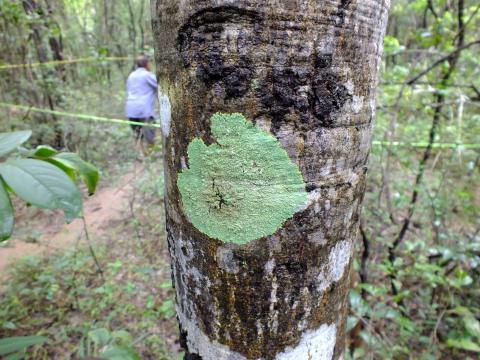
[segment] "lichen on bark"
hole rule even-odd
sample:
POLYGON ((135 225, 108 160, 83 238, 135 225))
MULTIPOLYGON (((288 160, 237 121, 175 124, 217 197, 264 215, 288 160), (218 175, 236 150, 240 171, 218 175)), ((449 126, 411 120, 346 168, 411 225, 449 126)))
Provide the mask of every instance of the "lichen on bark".
POLYGON ((259 238, 273 234, 306 202, 307 196, 303 179, 298 167, 292 162, 276 138, 254 125, 239 113, 229 114, 216 113, 211 119, 211 130, 215 143, 207 146, 201 139, 195 138, 188 146, 189 167, 179 174, 177 182, 182 198, 184 210, 193 225, 209 236, 225 242, 244 244, 259 238))

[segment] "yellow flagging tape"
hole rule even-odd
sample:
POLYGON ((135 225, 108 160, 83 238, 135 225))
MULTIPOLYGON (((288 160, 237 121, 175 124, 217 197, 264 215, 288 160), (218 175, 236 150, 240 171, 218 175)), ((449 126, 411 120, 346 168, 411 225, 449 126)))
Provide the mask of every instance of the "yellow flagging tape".
MULTIPOLYGON (((381 141, 375 140, 371 142, 375 146, 403 147, 423 148, 427 148, 430 144, 427 142, 411 142, 411 143, 395 141, 381 141)), ((434 143, 430 146, 435 149, 480 149, 480 144, 470 143, 434 143)))
POLYGON ((152 123, 146 123, 126 120, 120 119, 103 117, 84 114, 74 113, 44 109, 33 107, 21 105, 0 102, 0 107, 4 107, 14 109, 19 109, 27 111, 34 112, 42 113, 60 116, 80 119, 85 120, 95 121, 102 122, 113 123, 125 125, 136 125, 140 126, 157 128, 161 128, 161 125, 152 123))
MULTIPOLYGON (((26 111, 28 111, 49 114, 60 116, 80 119, 85 120, 103 122, 120 124, 125 125, 137 125, 146 127, 161 128, 161 125, 153 123, 144 123, 120 119, 103 117, 84 114, 75 113, 51 110, 28 106, 0 102, 0 107, 15 109, 20 109, 26 111)), ((425 148, 429 146, 429 142, 414 142, 410 143, 397 141, 383 141, 375 140, 371 143, 375 146, 404 147, 425 148)), ((472 143, 435 143, 430 146, 436 149, 480 149, 480 144, 472 143)))
POLYGON ((38 62, 22 64, 8 64, 0 65, 0 70, 7 69, 11 69, 27 67, 51 66, 56 65, 71 64, 75 63, 96 62, 104 62, 124 61, 133 59, 130 57, 89 57, 87 58, 82 58, 63 60, 52 61, 42 62, 38 62))

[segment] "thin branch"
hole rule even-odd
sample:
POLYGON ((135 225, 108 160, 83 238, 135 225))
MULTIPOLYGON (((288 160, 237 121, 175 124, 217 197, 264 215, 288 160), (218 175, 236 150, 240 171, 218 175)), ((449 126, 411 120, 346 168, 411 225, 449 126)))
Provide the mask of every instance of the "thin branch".
POLYGON ((434 328, 430 336, 430 340, 429 345, 430 349, 434 344, 434 343, 438 341, 437 332, 443 318, 447 311, 447 310, 444 309, 440 314, 437 320, 434 328))
POLYGON ((432 0, 428 0, 427 5, 428 10, 430 10, 430 11, 435 18, 438 18, 438 15, 433 6, 432 0))
POLYGON ((473 101, 480 101, 480 92, 476 86, 472 84, 471 86, 470 84, 470 88, 475 92, 477 96, 470 99, 473 101))
POLYGON ((480 10, 480 3, 473 11, 470 16, 467 20, 463 25, 460 32, 454 37, 454 42, 460 35, 460 34, 464 33, 464 32, 466 28, 477 14, 480 10))
POLYGON ((103 281, 105 281, 103 270, 94 251, 89 234, 86 222, 85 216, 82 216, 83 227, 88 245, 90 253, 95 264, 98 272, 103 281))
MULTIPOLYGON (((441 83, 440 82, 418 81, 413 84, 406 84, 405 82, 399 81, 393 82, 395 81, 389 81, 387 82, 380 82, 381 87, 382 86, 401 86, 410 85, 408 86, 417 85, 422 85, 435 87, 436 86, 441 85, 441 83)), ((469 84, 463 84, 459 83, 461 84, 447 84, 446 87, 455 88, 463 88, 470 89, 475 85, 469 84)))
POLYGON ((411 85, 413 84, 419 79, 428 73, 441 64, 446 61, 450 61, 457 57, 462 51, 467 49, 475 45, 476 45, 480 44, 480 39, 471 42, 462 46, 458 47, 452 52, 443 57, 436 61, 426 69, 422 71, 418 74, 416 75, 406 82, 407 85, 411 85))

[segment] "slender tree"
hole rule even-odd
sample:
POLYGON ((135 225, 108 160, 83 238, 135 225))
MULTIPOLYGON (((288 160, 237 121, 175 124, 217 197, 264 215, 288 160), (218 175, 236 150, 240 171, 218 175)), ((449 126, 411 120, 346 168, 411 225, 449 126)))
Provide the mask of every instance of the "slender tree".
POLYGON ((370 148, 372 124, 375 111, 375 91, 389 4, 389 0, 347 0, 237 1, 151 0, 163 134, 166 187, 167 232, 182 345, 186 351, 185 359, 225 360, 252 359, 341 359, 344 351, 346 313, 353 245, 358 233, 360 209, 365 187, 366 164, 370 148))
MULTIPOLYGON (((63 48, 61 35, 57 37, 52 34, 49 25, 54 24, 57 26, 57 31, 61 33, 59 24, 55 22, 52 15, 53 11, 53 5, 47 1, 45 9, 38 1, 32 0, 21 0, 25 13, 30 16, 37 17, 38 21, 29 21, 29 25, 38 60, 41 63, 47 62, 51 60, 63 60, 63 48), (44 38, 48 38, 49 47, 45 44, 44 38)), ((60 100, 60 95, 57 90, 53 90, 50 84, 53 79, 58 81, 61 77, 65 81, 65 71, 64 66, 60 65, 56 67, 56 71, 49 71, 45 69, 40 69, 41 83, 43 98, 41 106, 47 106, 51 110, 55 110, 60 100)), ((54 142, 51 144, 60 149, 64 147, 64 133, 55 115, 50 115, 48 120, 54 130, 54 142)))

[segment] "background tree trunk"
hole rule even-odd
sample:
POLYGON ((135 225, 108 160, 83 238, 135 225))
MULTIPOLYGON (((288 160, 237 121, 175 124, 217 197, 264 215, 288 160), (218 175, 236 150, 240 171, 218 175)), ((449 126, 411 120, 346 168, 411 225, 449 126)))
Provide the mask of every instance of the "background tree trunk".
MULTIPOLYGON (((36 49, 38 61, 44 63, 53 60, 63 60, 63 49, 60 26, 57 28, 60 35, 57 39, 52 33, 48 25, 55 24, 52 14, 51 6, 48 2, 45 9, 39 3, 34 0, 23 0, 22 3, 25 13, 31 16, 37 16, 41 20, 37 22, 30 22, 31 34, 36 49), (48 37, 48 43, 50 47, 50 52, 43 39, 48 37)), ((40 69, 41 81, 44 97, 41 106, 47 106, 51 110, 55 110, 61 99, 61 97, 50 83, 52 79, 61 79, 66 80, 65 75, 65 69, 63 65, 57 65, 55 71, 40 69)), ((56 116, 52 114, 49 120, 55 134, 54 141, 51 145, 61 150, 65 146, 63 129, 56 116)))
POLYGON ((167 231, 172 264, 172 274, 177 296, 177 310, 185 359, 340 359, 344 351, 345 325, 353 243, 357 236, 375 106, 375 91, 389 4, 389 0, 349 0, 235 1, 151 0, 164 141, 166 189, 167 231), (275 136, 302 173, 308 194, 308 203, 272 235, 241 245, 227 243, 207 237, 186 218, 177 184, 178 173, 188 165, 187 146, 196 137, 211 145, 210 117, 217 112, 240 112, 257 125, 275 136))

